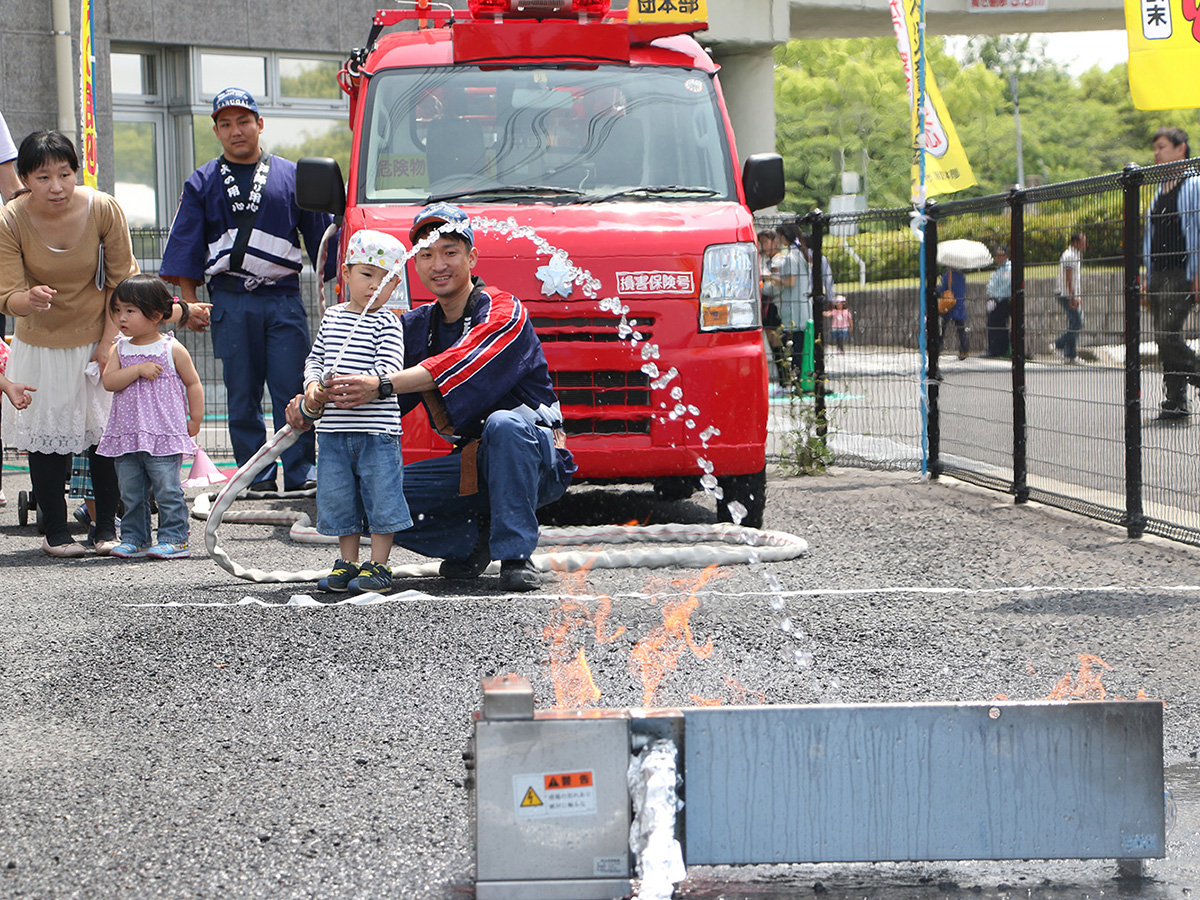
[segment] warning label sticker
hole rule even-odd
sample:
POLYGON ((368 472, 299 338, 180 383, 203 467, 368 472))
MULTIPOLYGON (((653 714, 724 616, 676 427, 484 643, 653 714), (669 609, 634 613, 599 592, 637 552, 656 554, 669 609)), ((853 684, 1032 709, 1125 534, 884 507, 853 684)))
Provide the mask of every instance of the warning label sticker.
POLYGON ((516 817, 522 819, 591 815, 597 814, 597 807, 593 771, 572 771, 568 772, 536 773, 513 776, 513 794, 516 817))

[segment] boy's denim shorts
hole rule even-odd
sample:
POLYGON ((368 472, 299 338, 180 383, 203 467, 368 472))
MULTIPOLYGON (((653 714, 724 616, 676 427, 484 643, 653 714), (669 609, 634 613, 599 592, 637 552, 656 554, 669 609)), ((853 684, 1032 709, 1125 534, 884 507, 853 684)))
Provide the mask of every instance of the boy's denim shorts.
POLYGON ((360 432, 318 432, 318 452, 316 497, 318 512, 317 531, 324 535, 341 536, 359 533, 388 534, 410 528, 412 522, 403 491, 401 440, 399 434, 376 434, 360 432))

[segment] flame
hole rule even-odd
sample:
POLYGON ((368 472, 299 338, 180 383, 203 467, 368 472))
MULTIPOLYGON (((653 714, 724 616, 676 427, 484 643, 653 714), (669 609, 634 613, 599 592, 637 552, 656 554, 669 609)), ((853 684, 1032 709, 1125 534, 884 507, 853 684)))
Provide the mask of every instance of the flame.
POLYGON ((1097 656, 1089 654, 1078 654, 1081 664, 1078 673, 1073 678, 1071 673, 1066 673, 1045 698, 1051 700, 1105 700, 1106 690, 1102 682, 1102 671, 1093 671, 1093 666, 1098 666, 1100 670, 1113 670, 1104 660, 1097 656))
POLYGON ((693 638, 689 621, 690 615, 698 605, 697 592, 716 572, 718 567, 714 564, 705 569, 685 600, 678 602, 667 601, 663 608, 663 623, 637 642, 630 654, 630 669, 643 684, 643 706, 652 706, 659 687, 666 673, 675 669, 679 658, 686 648, 699 659, 706 659, 712 654, 713 644, 711 637, 703 646, 697 644, 693 638))
POLYGON ((702 697, 693 693, 689 693, 688 698, 695 706, 719 706, 723 704, 723 698, 708 698, 702 697))
POLYGON ((554 679, 556 700, 555 708, 582 708, 597 701, 601 694, 594 682, 583 648, 579 648, 574 660, 559 662, 554 679))
MULTIPOLYGON (((590 625, 597 644, 612 642, 625 631, 624 625, 609 634, 606 624, 611 613, 612 601, 608 595, 599 597, 594 611, 578 600, 569 598, 551 613, 550 621, 543 630, 543 639, 550 644, 550 673, 555 692, 555 709, 579 709, 599 700, 601 694, 593 680, 583 647, 577 645, 577 635, 590 625)), ((584 567, 579 571, 565 575, 577 592, 582 595, 588 569, 584 567)))

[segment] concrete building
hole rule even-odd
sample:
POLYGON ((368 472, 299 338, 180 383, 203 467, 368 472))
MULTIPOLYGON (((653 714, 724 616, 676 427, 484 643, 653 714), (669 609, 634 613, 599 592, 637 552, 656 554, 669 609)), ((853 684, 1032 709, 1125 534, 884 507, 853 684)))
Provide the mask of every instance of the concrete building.
MULTIPOLYGON (((377 0, 209 0, 201 5, 149 0, 94 0, 95 90, 101 187, 116 193, 134 226, 165 226, 170 220, 183 181, 196 164, 219 152, 209 117, 211 96, 231 83, 246 87, 257 97, 266 123, 263 139, 266 148, 292 158, 307 154, 348 155, 347 105, 333 78, 350 51, 366 42, 377 0)), ((721 75, 741 154, 775 149, 772 47, 788 39, 891 34, 888 0, 708 0, 710 30, 699 36, 723 67, 721 75)), ((0 21, 0 108, 17 140, 32 130, 55 127, 75 136, 79 86, 80 0, 38 0, 28 3, 6 2, 0 21)), ((1122 28, 1122 5, 1114 0, 1007 0, 1019 9, 996 13, 990 0, 926 0, 929 33, 991 33, 1122 28), (988 13, 971 12, 986 5, 988 13)))

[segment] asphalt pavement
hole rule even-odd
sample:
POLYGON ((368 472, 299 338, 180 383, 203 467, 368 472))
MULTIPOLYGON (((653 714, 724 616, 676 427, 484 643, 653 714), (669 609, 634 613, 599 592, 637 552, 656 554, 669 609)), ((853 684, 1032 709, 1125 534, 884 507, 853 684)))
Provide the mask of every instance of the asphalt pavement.
MULTIPOLYGON (((1177 810, 1166 859, 1148 862, 1142 882, 1116 882, 1112 860, 694 867, 676 895, 700 898, 829 897, 1193 898, 1200 879, 1200 550, 1155 539, 1128 540, 1120 529, 943 479, 932 483, 911 474, 839 469, 823 478, 770 478, 766 528, 803 536, 810 551, 786 563, 725 565, 705 580, 700 569, 609 569, 555 576, 536 594, 504 595, 490 575, 466 584, 427 578, 405 578, 384 602, 320 604, 313 584, 250 584, 219 569, 201 548, 187 561, 49 560, 32 525, 18 527, 15 499, 27 478, 8 470, 0 526, 4 627, 0 635, 0 898, 67 898, 469 898, 473 895, 471 830, 462 758, 484 677, 515 671, 531 680, 539 710, 556 703, 550 665, 562 650, 551 643, 566 599, 593 614, 611 602, 604 642, 595 629, 575 628, 567 637, 585 651, 602 707, 687 706, 702 702, 788 704, 1042 699, 1089 654, 1102 658, 1108 698, 1144 695, 1164 700, 1164 767, 1177 810), (662 624, 665 605, 694 593, 699 602, 688 623, 697 654, 686 646, 650 695, 629 661, 632 647, 662 624)), ((645 490, 580 487, 552 515, 557 524, 713 522, 712 502, 703 497, 663 504, 645 490)), ((328 567, 334 547, 294 543, 283 526, 229 523, 221 528, 222 546, 242 565, 293 570, 328 567)), ((246 507, 312 511, 312 500, 247 502, 246 507)))

